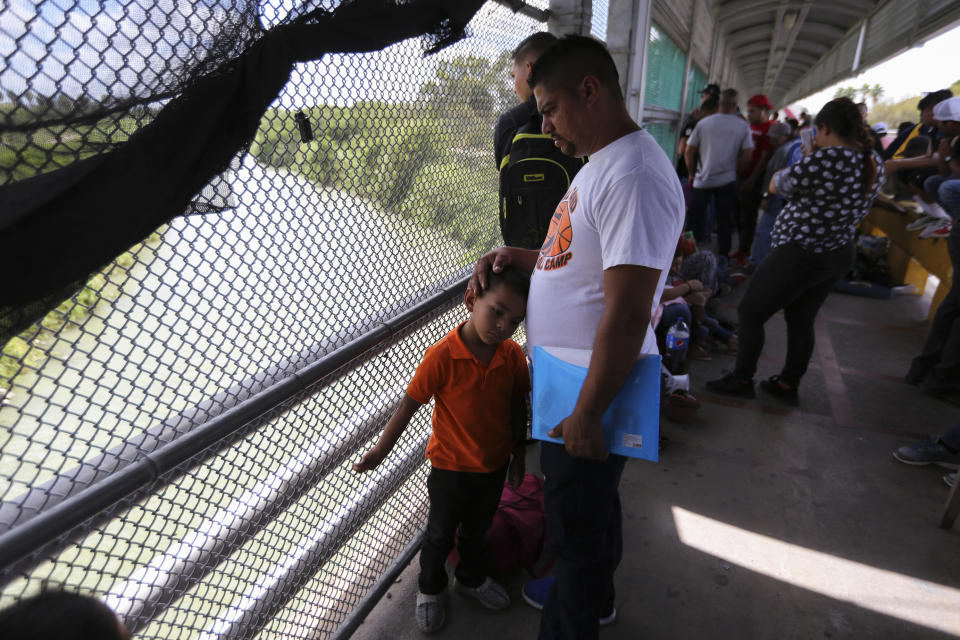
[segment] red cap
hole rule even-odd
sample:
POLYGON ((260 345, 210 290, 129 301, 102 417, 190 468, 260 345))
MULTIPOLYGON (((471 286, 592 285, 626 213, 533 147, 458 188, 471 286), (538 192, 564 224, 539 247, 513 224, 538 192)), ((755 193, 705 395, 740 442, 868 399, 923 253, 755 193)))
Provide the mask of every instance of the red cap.
POLYGON ((747 102, 748 105, 764 108, 771 110, 773 109, 773 105, 770 102, 766 95, 762 94, 756 94, 750 98, 747 102))

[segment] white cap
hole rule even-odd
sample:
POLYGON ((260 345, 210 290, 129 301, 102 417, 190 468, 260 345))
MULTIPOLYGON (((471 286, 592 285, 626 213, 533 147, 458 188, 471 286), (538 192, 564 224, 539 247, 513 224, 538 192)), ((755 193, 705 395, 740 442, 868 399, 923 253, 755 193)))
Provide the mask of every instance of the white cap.
POLYGON ((953 121, 960 122, 960 97, 955 97, 942 101, 933 107, 933 112, 934 119, 941 121, 953 121))
POLYGON ((888 131, 888 127, 887 123, 883 122, 878 122, 871 127, 873 131, 879 134, 886 134, 888 131))

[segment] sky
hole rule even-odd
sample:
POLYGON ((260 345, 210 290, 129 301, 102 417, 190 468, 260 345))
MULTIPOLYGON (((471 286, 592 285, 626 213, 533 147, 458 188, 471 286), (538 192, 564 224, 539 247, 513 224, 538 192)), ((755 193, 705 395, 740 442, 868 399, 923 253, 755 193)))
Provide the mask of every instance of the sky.
POLYGON ((960 56, 960 25, 916 47, 864 71, 858 75, 842 81, 822 91, 794 103, 814 114, 828 101, 833 98, 837 88, 845 86, 859 87, 864 84, 880 84, 886 92, 880 101, 894 102, 948 87, 960 78, 960 65, 956 64, 960 56))

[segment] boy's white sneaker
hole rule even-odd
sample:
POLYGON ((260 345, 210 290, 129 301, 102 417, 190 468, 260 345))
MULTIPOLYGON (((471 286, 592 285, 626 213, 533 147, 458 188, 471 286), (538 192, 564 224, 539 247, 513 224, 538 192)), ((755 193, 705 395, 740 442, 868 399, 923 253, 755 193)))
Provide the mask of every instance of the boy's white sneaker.
POLYGON ((473 598, 485 607, 492 610, 502 610, 508 608, 511 602, 509 596, 504 588, 488 576, 480 586, 473 588, 465 586, 455 580, 454 586, 454 590, 462 594, 473 598))
POLYGON ((419 592, 416 599, 416 606, 415 615, 417 627, 424 633, 432 633, 438 631, 443 625, 445 621, 445 606, 443 594, 430 595, 419 592))

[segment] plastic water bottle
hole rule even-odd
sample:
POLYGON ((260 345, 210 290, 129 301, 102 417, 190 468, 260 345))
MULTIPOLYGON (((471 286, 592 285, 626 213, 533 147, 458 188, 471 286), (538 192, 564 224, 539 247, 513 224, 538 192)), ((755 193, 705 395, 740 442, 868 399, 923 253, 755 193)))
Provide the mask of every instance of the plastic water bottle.
POLYGON ((666 336, 666 367, 674 374, 679 374, 683 373, 689 341, 690 334, 688 325, 682 318, 678 318, 669 329, 666 336))

